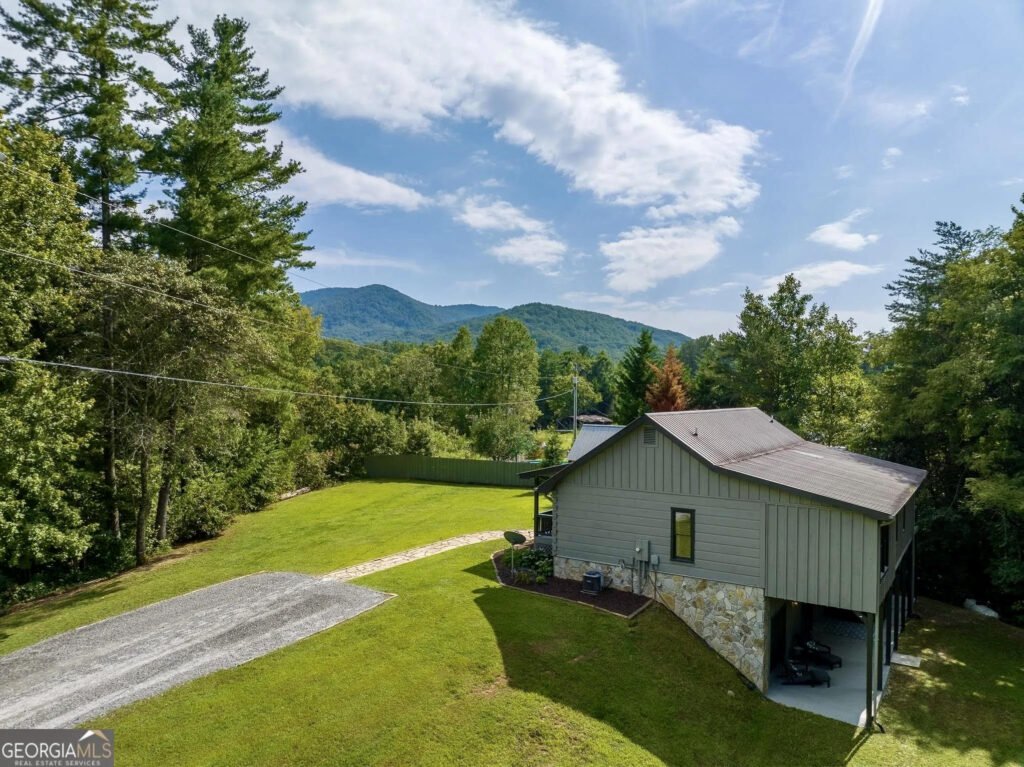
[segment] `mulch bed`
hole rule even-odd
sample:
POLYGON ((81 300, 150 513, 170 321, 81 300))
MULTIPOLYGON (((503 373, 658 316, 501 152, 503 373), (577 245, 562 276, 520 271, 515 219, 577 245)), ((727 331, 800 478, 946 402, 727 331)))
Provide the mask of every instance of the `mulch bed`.
POLYGON ((581 582, 553 577, 547 579, 544 584, 516 582, 506 561, 507 550, 495 552, 492 558, 499 581, 506 586, 592 606, 623 617, 632 617, 650 604, 651 600, 647 597, 606 587, 599 595, 589 595, 581 592, 581 582))

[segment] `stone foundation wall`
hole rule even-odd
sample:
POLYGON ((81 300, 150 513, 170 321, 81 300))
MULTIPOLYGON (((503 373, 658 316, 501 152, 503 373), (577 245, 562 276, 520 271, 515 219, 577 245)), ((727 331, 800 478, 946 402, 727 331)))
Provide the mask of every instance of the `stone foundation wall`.
POLYGON ((764 661, 766 622, 764 589, 660 572, 656 575, 657 595, 649 576, 641 589, 630 568, 559 557, 554 557, 554 576, 579 581, 587 570, 598 570, 604 573, 606 583, 613 588, 637 591, 658 599, 762 691, 766 690, 767 678, 764 661))

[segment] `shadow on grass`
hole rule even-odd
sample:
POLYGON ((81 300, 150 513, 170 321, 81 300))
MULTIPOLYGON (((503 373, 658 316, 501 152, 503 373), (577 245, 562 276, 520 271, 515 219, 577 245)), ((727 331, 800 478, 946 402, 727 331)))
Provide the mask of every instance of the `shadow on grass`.
POLYGON ((8 630, 17 629, 29 624, 44 620, 71 607, 84 604, 118 592, 124 588, 123 584, 116 580, 110 580, 82 587, 73 591, 37 600, 17 606, 0 616, 0 651, 4 651, 3 644, 11 635, 8 630))
POLYGON ((1024 630, 973 614, 966 610, 921 598, 916 607, 921 619, 911 621, 901 640, 900 651, 922 657, 921 669, 895 667, 880 715, 881 720, 896 738, 912 740, 922 751, 945 749, 965 754, 985 753, 992 765, 1024 765, 1024 630))
MULTIPOLYGON (((841 765, 848 762, 867 738, 852 727, 774 704, 746 688, 733 668, 699 641, 673 614, 656 604, 630 621, 591 609, 511 589, 482 588, 476 591, 476 603, 493 629, 502 656, 509 687, 537 694, 602 722, 666 763, 680 765, 841 765)), ((466 570, 494 583, 492 563, 484 562, 466 570)), ((551 720, 551 728, 561 730, 571 725, 551 720)))

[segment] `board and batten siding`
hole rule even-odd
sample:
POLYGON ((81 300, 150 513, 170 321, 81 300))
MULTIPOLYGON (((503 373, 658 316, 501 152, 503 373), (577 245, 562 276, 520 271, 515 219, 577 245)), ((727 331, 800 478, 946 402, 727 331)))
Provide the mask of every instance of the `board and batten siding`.
POLYGON ((558 556, 613 565, 621 561, 630 566, 638 541, 650 540, 650 553, 659 556, 658 571, 743 585, 762 585, 764 553, 763 542, 763 504, 698 497, 563 484, 559 487, 555 537, 555 552, 558 556), (694 564, 671 560, 671 511, 672 507, 695 509, 694 564))
POLYGON ((768 566, 766 588, 767 596, 858 611, 876 612, 880 571, 878 559, 879 553, 878 522, 859 512, 827 507, 784 504, 768 504, 766 546, 768 566))
POLYGON ((643 445, 643 428, 637 428, 567 475, 556 488, 557 506, 554 519, 554 549, 557 556, 614 565, 623 560, 629 565, 639 538, 651 540, 651 553, 660 556, 658 571, 764 588, 766 596, 869 612, 876 611, 879 582, 878 522, 858 512, 828 506, 810 497, 718 472, 658 431, 654 447, 643 445), (695 509, 695 563, 671 561, 671 514, 672 507, 695 509))
POLYGON ((650 539, 651 554, 659 556, 658 571, 743 585, 764 587, 764 558, 765 502, 770 497, 780 501, 787 493, 718 473, 658 431, 654 446, 643 445, 643 428, 628 434, 567 475, 558 486, 554 538, 556 556, 615 565, 622 559, 628 566, 639 539, 650 539), (694 564, 671 560, 671 508, 695 509, 694 564))

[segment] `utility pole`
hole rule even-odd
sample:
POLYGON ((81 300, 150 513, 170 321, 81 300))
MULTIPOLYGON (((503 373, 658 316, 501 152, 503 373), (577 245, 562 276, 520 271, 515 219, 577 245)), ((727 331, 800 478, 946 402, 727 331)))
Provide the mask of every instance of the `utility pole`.
POLYGON ((578 432, 578 369, 577 364, 573 361, 573 374, 572 378, 573 390, 573 428, 574 440, 578 432))

